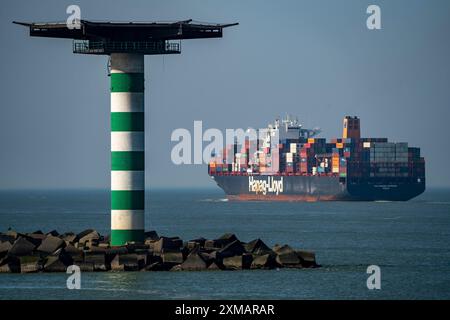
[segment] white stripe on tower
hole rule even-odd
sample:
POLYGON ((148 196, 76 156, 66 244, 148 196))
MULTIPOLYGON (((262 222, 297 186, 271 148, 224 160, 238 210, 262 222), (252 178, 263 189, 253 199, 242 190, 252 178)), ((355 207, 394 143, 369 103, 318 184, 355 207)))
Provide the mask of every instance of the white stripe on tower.
POLYGON ((144 166, 144 56, 139 54, 133 54, 113 53, 111 57, 111 245, 116 246, 125 244, 129 242, 142 242, 144 238, 144 193, 145 189, 144 166))
POLYGON ((111 92, 111 112, 144 112, 144 94, 140 92, 111 92))
POLYGON ((111 151, 144 151, 145 146, 144 145, 145 140, 144 136, 144 132, 111 132, 111 151))
POLYGON ((141 228, 142 225, 144 225, 144 210, 111 210, 111 229, 116 230, 133 230, 141 228))
POLYGON ((118 171, 111 171, 111 190, 141 190, 144 185, 144 171, 116 170, 118 171))

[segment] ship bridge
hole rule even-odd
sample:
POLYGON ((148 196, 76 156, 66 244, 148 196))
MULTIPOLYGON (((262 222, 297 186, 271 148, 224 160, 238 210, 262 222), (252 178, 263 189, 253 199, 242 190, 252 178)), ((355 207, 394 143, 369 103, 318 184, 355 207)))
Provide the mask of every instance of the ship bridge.
POLYGON ((286 117, 281 120, 281 124, 279 119, 276 120, 274 125, 275 129, 279 129, 279 136, 280 140, 291 139, 297 139, 302 138, 306 139, 311 138, 321 133, 321 129, 317 127, 313 129, 309 129, 303 128, 303 125, 299 122, 298 117, 294 117, 291 115, 286 115, 286 117))

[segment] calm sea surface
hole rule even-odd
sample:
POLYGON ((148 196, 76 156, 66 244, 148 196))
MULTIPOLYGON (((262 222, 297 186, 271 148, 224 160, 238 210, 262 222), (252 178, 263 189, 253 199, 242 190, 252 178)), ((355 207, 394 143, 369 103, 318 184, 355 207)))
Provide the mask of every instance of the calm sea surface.
MULTIPOLYGON (((0 299, 289 299, 450 299, 450 190, 430 190, 420 197, 408 202, 355 202, 279 203, 249 202, 227 202, 222 192, 205 190, 191 191, 152 191, 147 194, 146 230, 154 229, 161 235, 181 237, 185 240, 200 237, 215 238, 226 232, 233 232, 244 242, 260 237, 269 245, 288 243, 294 247, 314 250, 322 268, 310 270, 290 270, 211 272, 174 272, 82 273, 81 290, 66 290, 67 274, 0 274, 0 299), (366 286, 368 265, 378 265, 381 269, 381 290, 368 290, 366 286)), ((5 231, 10 227, 21 232, 30 232, 40 229, 45 232, 55 229, 61 232, 72 231, 77 232, 93 227, 103 234, 109 233, 109 193, 101 191, 30 191, 0 192, 0 230, 5 231)))

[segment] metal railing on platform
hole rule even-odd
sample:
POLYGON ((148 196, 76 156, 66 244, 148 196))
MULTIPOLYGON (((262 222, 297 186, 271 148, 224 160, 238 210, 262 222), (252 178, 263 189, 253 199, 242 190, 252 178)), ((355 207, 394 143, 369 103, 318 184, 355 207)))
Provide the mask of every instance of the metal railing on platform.
POLYGON ((73 40, 73 53, 88 54, 99 54, 122 53, 139 53, 152 55, 153 54, 174 54, 181 53, 181 46, 180 42, 158 41, 103 41, 81 40, 73 40))

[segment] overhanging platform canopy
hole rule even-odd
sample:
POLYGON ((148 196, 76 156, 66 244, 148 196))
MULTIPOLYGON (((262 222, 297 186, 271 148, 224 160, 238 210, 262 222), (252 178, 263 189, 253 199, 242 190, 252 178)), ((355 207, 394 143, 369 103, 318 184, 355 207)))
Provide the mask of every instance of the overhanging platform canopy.
POLYGON ((74 53, 95 54, 108 54, 118 52, 150 54, 161 54, 180 53, 181 51, 179 40, 192 39, 221 38, 223 33, 224 28, 236 25, 239 23, 224 24, 196 23, 191 19, 188 20, 171 22, 100 22, 84 20, 80 20, 80 29, 69 29, 65 22, 45 23, 36 23, 18 22, 14 21, 13 23, 29 27, 30 32, 30 36, 72 39, 74 40, 73 47, 74 53))

